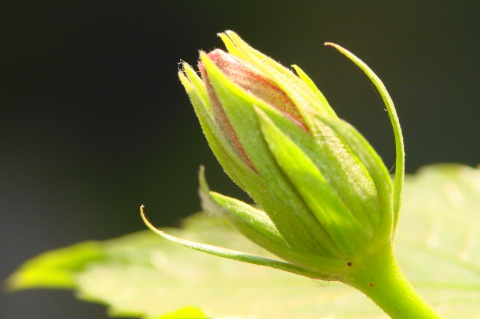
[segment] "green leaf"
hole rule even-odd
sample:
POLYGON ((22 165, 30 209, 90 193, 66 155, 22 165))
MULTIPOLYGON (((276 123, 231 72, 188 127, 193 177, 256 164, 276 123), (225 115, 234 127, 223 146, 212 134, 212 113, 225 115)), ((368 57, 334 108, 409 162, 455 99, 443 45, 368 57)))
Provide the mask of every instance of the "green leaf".
POLYGON ((397 253, 406 274, 427 300, 447 318, 478 318, 480 311, 480 170, 464 166, 443 164, 425 167, 416 176, 407 176, 397 236, 397 253))
POLYGON ((182 318, 189 319, 187 318, 198 319, 207 319, 211 318, 209 317, 202 311, 197 308, 193 307, 187 307, 180 309, 173 312, 169 314, 163 315, 155 319, 175 319, 182 318))
POLYGON ((76 275, 83 270, 88 265, 99 260, 105 256, 103 249, 103 244, 99 242, 89 241, 62 248, 43 253, 25 263, 12 275, 7 279, 6 283, 7 289, 12 291, 35 288, 74 288, 77 286, 76 275))
MULTIPOLYGON (((183 248, 162 239, 150 231, 145 231, 97 244, 100 258, 85 262, 76 262, 81 256, 96 255, 82 252, 81 245, 88 247, 91 243, 76 245, 42 255, 43 263, 34 263, 40 256, 26 263, 12 277, 19 276, 28 267, 33 272, 37 266, 49 264, 50 269, 69 272, 73 276, 77 294, 82 298, 107 304, 111 314, 135 314, 139 317, 153 319, 185 319, 185 311, 198 312, 197 318, 239 318, 288 319, 294 318, 311 319, 388 319, 375 305, 359 292, 340 283, 317 281, 281 271, 220 258, 183 248), (56 258, 58 252, 66 258, 56 258)), ((479 315, 480 293, 480 170, 458 165, 438 165, 424 168, 416 175, 407 177, 397 237, 396 248, 402 268, 420 292, 446 318, 476 319, 479 315)), ((217 218, 195 215, 187 220, 183 229, 164 229, 170 234, 193 241, 206 243, 268 257, 273 256, 248 241, 217 218)), ((36 287, 47 287, 49 278, 36 287)))

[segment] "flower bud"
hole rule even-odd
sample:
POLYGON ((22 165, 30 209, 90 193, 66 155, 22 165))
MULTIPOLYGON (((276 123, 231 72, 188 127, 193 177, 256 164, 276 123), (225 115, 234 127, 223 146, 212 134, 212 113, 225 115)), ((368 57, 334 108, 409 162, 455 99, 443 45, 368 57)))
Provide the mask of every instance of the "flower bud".
POLYGON ((337 276, 357 258, 374 247, 390 242, 394 235, 395 207, 390 176, 383 162, 366 140, 350 125, 337 117, 324 97, 306 74, 296 66, 297 75, 249 46, 234 33, 229 31, 220 36, 227 46, 228 53, 218 49, 206 54, 201 51, 199 66, 201 77, 185 62, 179 75, 193 105, 209 144, 226 173, 253 199, 260 209, 231 198, 209 191, 205 180, 201 174, 202 196, 205 209, 221 211, 245 236, 293 265, 298 273, 312 269, 323 276, 337 276))

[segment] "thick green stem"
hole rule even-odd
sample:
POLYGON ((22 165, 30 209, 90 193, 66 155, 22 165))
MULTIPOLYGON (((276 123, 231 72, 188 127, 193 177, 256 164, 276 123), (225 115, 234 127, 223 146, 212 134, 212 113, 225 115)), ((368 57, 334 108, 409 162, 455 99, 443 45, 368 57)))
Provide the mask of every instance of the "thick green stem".
POLYGON ((388 244, 366 256, 360 260, 352 261, 349 272, 344 282, 356 288, 365 294, 371 299, 393 319, 437 319, 442 318, 423 298, 415 289, 404 275, 401 270, 398 264, 392 247, 388 244))

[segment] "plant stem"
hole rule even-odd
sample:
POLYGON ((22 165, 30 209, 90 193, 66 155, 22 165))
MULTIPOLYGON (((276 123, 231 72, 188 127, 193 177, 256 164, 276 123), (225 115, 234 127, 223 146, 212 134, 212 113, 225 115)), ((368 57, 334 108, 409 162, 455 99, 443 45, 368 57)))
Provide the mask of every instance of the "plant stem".
POLYGON ((387 244, 359 260, 352 262, 349 273, 345 277, 344 282, 354 287, 362 292, 375 302, 387 314, 394 319, 438 319, 443 318, 423 298, 415 289, 404 275, 399 266, 392 248, 391 244, 387 244))

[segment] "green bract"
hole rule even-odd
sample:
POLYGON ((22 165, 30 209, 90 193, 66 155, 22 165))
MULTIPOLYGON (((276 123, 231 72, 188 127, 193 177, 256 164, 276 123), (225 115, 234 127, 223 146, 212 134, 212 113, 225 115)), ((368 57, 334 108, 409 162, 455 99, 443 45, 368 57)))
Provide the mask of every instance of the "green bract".
MULTIPOLYGON (((313 82, 298 66, 294 66, 298 76, 291 71, 249 46, 234 32, 228 31, 220 35, 229 53, 217 49, 207 54, 201 51, 199 66, 201 77, 186 62, 178 75, 189 96, 211 148, 228 175, 253 199, 260 209, 231 198, 209 191, 202 172, 201 179, 204 209, 221 211, 245 236, 288 262, 289 271, 316 278, 339 279, 358 257, 377 246, 391 243, 394 233, 396 202, 389 173, 379 156, 362 136, 350 125, 338 117, 313 82)), ((281 265, 267 265, 284 269, 287 263, 281 261, 281 265)), ((201 251, 209 247, 196 243, 201 251)), ((265 264, 258 260, 249 262, 265 264)), ((207 252, 218 254, 216 250, 207 252)))

